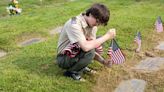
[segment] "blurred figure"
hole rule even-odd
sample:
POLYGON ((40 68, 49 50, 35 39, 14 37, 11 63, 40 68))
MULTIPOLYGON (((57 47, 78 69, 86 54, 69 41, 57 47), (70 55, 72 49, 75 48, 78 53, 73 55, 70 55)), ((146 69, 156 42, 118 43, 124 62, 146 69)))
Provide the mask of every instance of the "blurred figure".
POLYGON ((13 15, 18 14, 18 16, 21 12, 22 10, 23 9, 19 8, 18 1, 16 0, 10 0, 12 1, 8 4, 7 11, 9 14, 9 15, 13 15))

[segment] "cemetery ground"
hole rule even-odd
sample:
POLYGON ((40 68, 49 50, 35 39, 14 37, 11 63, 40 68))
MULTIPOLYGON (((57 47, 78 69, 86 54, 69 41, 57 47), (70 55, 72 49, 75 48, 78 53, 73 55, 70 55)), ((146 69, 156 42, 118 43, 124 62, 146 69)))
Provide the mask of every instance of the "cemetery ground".
MULTIPOLYGON (((118 86, 122 81, 126 80, 137 79, 144 80, 146 84, 144 92, 164 92, 164 75, 163 68, 161 68, 157 71, 149 72, 144 72, 136 70, 133 68, 148 57, 144 52, 150 52, 156 57, 164 57, 164 51, 155 48, 160 42, 164 41, 164 32, 158 33, 154 31, 154 24, 157 16, 161 16, 163 20, 164 10, 164 0, 76 0, 72 1, 66 0, 43 0, 41 3, 41 0, 22 0, 19 2, 23 10, 21 15, 17 16, 10 16, 6 13, 5 8, 8 4, 7 0, 1 0, 0 3, 0 70, 0 92, 67 92, 113 92, 118 86), (72 17, 77 15, 86 9, 95 2, 100 2, 106 5, 110 8, 111 13, 111 17, 108 26, 99 28, 98 35, 103 35, 107 29, 112 28, 116 28, 117 32, 116 40, 124 53, 126 57, 125 63, 120 65, 114 65, 110 68, 105 67, 97 62, 93 62, 90 66, 91 69, 97 70, 97 74, 86 74, 82 76, 88 81, 84 82, 81 82, 70 79, 72 78, 67 78, 62 75, 64 70, 60 69, 55 62, 57 42, 59 34, 52 35, 50 31, 56 28, 64 25, 65 21, 72 17), (140 31, 142 36, 142 48, 140 53, 135 53, 135 49, 137 48, 136 44, 134 43, 134 39, 137 31, 140 31), (26 47, 24 42, 28 42, 26 47), (30 42, 34 42, 33 44, 29 44, 30 42), (23 46, 19 45, 23 42, 23 46), (30 39, 35 38, 34 41, 30 39), (40 41, 36 43, 36 41, 40 41)), ((104 44, 104 57, 108 58, 106 54, 110 43, 110 40, 104 44)))

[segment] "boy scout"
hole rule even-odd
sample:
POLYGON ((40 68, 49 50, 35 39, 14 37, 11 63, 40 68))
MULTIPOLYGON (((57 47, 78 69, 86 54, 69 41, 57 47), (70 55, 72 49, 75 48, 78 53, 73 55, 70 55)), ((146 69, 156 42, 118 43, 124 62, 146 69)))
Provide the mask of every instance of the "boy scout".
POLYGON ((80 72, 89 70, 91 70, 87 68, 88 64, 90 64, 93 59, 94 59, 105 65, 106 64, 108 64, 108 60, 105 60, 99 53, 95 52, 95 48, 99 46, 106 41, 110 39, 113 39, 116 35, 115 29, 111 29, 104 35, 96 39, 97 26, 102 25, 106 26, 108 21, 109 21, 110 13, 106 6, 102 4, 97 3, 93 5, 85 12, 77 16, 72 18, 66 22, 61 32, 58 43, 58 49, 57 62, 58 66, 67 70, 64 72, 64 76, 70 77, 76 80, 81 80, 80 72), (70 57, 67 55, 62 53, 63 51, 70 43, 77 43, 79 46, 81 50, 80 51, 75 57, 70 57))

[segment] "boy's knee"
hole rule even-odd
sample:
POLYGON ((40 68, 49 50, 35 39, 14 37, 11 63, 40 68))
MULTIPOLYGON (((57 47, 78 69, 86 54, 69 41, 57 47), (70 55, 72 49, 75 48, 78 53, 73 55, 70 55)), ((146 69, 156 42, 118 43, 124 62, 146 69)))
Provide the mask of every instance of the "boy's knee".
POLYGON ((85 54, 91 59, 93 59, 95 56, 95 49, 93 49, 89 51, 85 54))

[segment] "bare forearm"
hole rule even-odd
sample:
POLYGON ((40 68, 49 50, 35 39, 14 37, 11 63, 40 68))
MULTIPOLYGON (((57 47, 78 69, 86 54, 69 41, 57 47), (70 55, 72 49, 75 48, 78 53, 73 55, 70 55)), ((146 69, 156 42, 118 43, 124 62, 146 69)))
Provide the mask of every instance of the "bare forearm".
POLYGON ((113 39, 116 35, 115 29, 110 29, 106 34, 99 38, 94 40, 86 41, 88 40, 79 41, 79 44, 82 49, 82 50, 86 52, 99 46, 103 43, 109 39, 113 39))
POLYGON ((99 46, 110 38, 110 37, 107 36, 109 35, 105 35, 97 39, 88 41, 83 41, 79 42, 79 43, 81 47, 84 51, 88 51, 95 48, 99 46))

